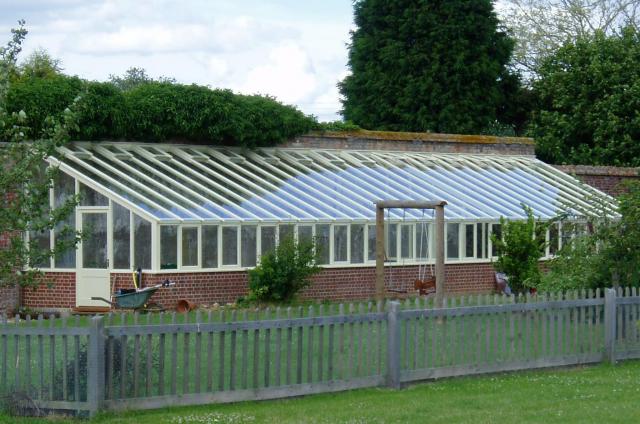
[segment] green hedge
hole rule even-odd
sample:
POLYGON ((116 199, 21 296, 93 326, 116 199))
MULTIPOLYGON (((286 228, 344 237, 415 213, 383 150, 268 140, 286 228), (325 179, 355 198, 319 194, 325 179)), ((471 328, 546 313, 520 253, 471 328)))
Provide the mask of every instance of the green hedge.
POLYGON ((165 82, 149 82, 123 92, 111 83, 88 82, 75 77, 61 75, 50 79, 35 78, 16 82, 11 86, 7 98, 7 108, 9 112, 24 110, 28 114, 29 125, 33 132, 29 136, 35 138, 40 134, 45 116, 60 116, 61 112, 79 96, 79 130, 72 138, 79 140, 130 140, 154 142, 177 140, 213 145, 232 145, 244 147, 272 146, 313 129, 317 124, 314 118, 308 116, 291 106, 284 105, 269 97, 240 95, 227 90, 213 89, 196 85, 184 85, 165 82))

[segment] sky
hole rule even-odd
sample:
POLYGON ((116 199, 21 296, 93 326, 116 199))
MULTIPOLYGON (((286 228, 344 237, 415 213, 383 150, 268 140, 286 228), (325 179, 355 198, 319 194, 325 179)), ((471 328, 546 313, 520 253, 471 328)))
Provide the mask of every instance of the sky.
POLYGON ((91 80, 106 81, 110 75, 121 75, 130 67, 142 67, 153 77, 171 77, 182 83, 194 83, 215 88, 227 88, 239 93, 270 95, 284 103, 295 105, 305 113, 314 115, 321 121, 339 120, 340 98, 336 84, 347 75, 347 45, 353 24, 352 0, 156 0, 0 0, 0 45, 9 40, 11 27, 16 27, 18 19, 25 19, 28 32, 21 58, 40 48, 47 50, 53 57, 61 60, 65 73, 91 80))

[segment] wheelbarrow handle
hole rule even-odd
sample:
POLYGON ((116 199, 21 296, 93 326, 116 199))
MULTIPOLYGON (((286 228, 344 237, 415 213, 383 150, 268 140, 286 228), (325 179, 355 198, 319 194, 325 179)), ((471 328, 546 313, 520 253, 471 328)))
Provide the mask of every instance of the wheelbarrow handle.
POLYGON ((91 297, 91 300, 97 300, 105 302, 111 305, 111 306, 115 306, 117 305, 113 302, 102 297, 91 297))

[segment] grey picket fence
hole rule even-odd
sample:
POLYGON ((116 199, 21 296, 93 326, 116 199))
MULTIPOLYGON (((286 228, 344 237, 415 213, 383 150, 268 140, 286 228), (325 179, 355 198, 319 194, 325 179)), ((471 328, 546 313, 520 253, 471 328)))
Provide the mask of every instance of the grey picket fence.
POLYGON ((635 288, 622 290, 587 291, 515 298, 481 295, 446 299, 442 308, 434 308, 432 302, 419 299, 404 302, 368 303, 358 305, 279 309, 254 312, 223 312, 180 317, 175 314, 111 315, 86 320, 18 320, 0 323, 0 394, 15 394, 33 410, 73 411, 90 415, 101 409, 117 410, 278 398, 385 385, 397 388, 412 382, 436 378, 640 358, 640 298, 635 288))

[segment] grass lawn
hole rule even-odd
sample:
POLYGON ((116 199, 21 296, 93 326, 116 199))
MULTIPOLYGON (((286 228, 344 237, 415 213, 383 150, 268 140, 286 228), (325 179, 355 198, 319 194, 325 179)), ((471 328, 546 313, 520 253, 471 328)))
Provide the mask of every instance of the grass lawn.
MULTIPOLYGON (((272 423, 403 423, 407 422, 460 423, 589 423, 638 422, 640 418, 640 361, 631 361, 612 367, 607 365, 451 379, 416 385, 400 391, 385 389, 368 389, 285 400, 191 407, 102 415, 90 422, 95 423, 272 423)), ((18 419, 0 415, 0 422, 21 424, 51 422, 56 420, 18 419)))

